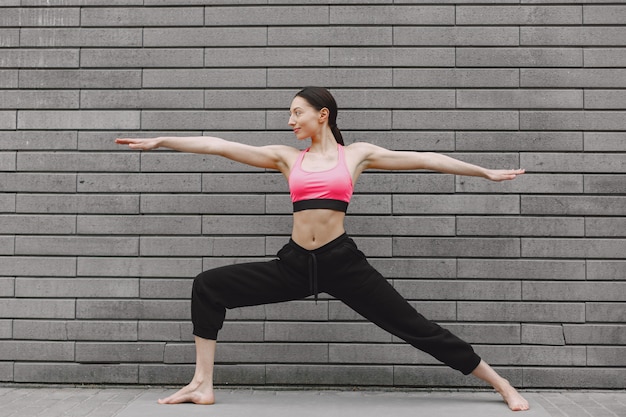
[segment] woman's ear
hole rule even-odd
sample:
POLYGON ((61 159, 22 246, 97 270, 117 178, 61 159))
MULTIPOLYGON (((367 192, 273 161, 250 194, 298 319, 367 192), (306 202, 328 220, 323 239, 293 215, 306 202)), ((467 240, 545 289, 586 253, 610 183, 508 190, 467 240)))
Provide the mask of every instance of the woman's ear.
POLYGON ((329 114, 329 110, 325 107, 319 111, 319 122, 322 123, 323 123, 328 120, 329 114))

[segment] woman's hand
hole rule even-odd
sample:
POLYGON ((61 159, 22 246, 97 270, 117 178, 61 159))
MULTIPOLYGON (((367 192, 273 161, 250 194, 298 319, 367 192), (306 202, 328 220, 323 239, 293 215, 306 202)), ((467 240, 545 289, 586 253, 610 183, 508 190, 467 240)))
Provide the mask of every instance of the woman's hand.
POLYGON ((499 181, 512 180, 516 178, 516 177, 525 173, 525 169, 519 169, 515 170, 486 170, 486 178, 492 181, 501 182, 499 181))
POLYGON ((143 150, 150 150, 158 148, 160 145, 160 138, 116 138, 115 142, 122 145, 128 145, 130 149, 143 150))

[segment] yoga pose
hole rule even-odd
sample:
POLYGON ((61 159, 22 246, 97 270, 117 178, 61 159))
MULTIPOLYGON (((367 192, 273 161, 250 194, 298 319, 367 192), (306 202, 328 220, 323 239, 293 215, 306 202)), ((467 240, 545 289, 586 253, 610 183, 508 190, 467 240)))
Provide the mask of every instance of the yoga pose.
POLYGON ((513 180, 525 170, 493 170, 466 163, 437 153, 393 151, 367 143, 354 143, 346 147, 337 125, 337 105, 332 95, 322 87, 307 87, 296 94, 291 104, 289 124, 298 140, 311 139, 310 147, 302 151, 290 146, 278 145, 256 147, 212 137, 166 137, 143 139, 117 139, 116 143, 128 145, 131 149, 148 150, 164 147, 184 152, 218 155, 252 166, 280 171, 288 181, 293 207, 293 227, 290 240, 279 252, 276 260, 225 266, 203 272, 195 278, 192 293, 192 318, 196 352, 196 368, 192 381, 173 395, 158 401, 163 404, 190 402, 201 404, 214 404, 213 378, 214 357, 218 332, 223 325, 226 309, 300 299, 324 292, 342 301, 365 318, 417 348, 466 375, 471 374, 492 385, 501 395, 512 411, 527 410, 530 405, 512 386, 477 355, 470 345, 421 315, 371 266, 344 229, 345 214, 357 179, 365 169, 402 170, 424 169, 453 174, 482 177, 494 181, 513 180))

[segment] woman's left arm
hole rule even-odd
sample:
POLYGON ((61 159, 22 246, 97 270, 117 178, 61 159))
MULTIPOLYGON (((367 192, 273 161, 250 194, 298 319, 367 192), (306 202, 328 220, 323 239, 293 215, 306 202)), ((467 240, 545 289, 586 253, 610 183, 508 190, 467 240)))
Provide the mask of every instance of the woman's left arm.
POLYGON ((367 169, 402 170, 414 170, 421 169, 466 176, 476 176, 485 178, 494 181, 512 180, 526 171, 522 169, 510 170, 497 170, 489 169, 458 160, 439 153, 428 152, 393 151, 370 144, 362 143, 351 145, 356 146, 357 150, 361 157, 361 171, 367 169))

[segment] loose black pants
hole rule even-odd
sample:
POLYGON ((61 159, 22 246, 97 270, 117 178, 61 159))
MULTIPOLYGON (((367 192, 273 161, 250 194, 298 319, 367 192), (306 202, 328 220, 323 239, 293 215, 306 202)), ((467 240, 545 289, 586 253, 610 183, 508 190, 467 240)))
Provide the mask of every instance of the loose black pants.
POLYGON ((207 339, 216 340, 225 318, 226 309, 287 301, 305 298, 318 292, 325 292, 341 301, 378 326, 466 375, 470 373, 478 366, 480 359, 471 346, 445 329, 423 317, 388 283, 386 279, 367 262, 363 253, 359 251, 351 238, 345 234, 312 252, 301 247, 291 240, 278 253, 278 260, 231 265, 206 271, 198 275, 194 281, 192 295, 192 318, 194 335, 207 339))

